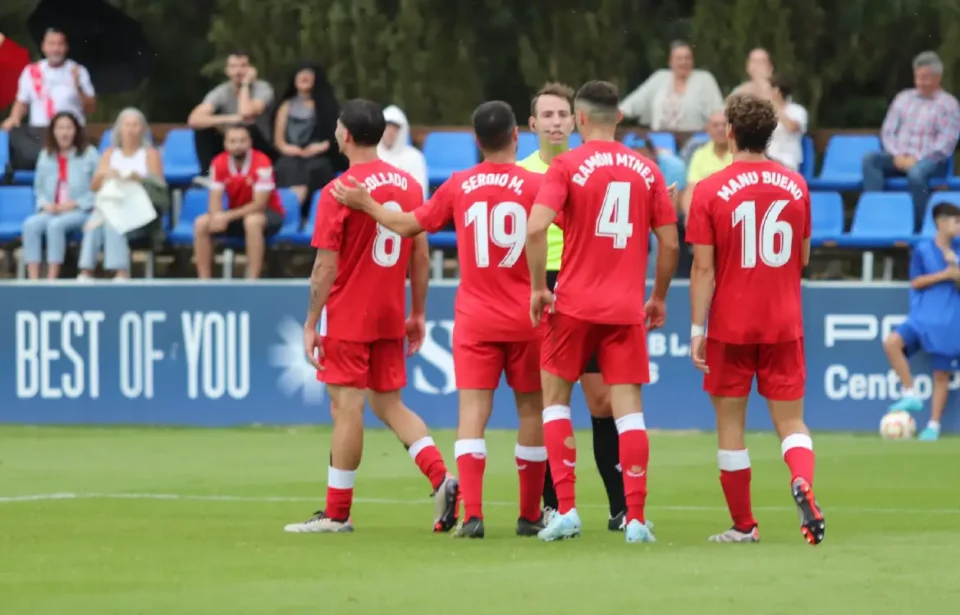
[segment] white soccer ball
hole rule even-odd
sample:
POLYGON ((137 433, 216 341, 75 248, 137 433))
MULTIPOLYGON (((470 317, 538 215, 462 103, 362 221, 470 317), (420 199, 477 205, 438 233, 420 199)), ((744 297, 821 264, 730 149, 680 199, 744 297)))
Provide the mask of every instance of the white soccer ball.
POLYGON ((880 434, 883 439, 888 440, 897 440, 913 438, 916 432, 916 424, 912 415, 905 411, 891 411, 883 416, 880 425, 880 434))

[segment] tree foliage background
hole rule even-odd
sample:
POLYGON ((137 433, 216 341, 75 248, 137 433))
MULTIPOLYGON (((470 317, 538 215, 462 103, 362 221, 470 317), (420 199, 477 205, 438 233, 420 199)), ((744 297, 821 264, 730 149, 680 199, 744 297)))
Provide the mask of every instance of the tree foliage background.
MULTIPOLYGON (((512 104, 520 117, 525 116, 530 95, 547 79, 559 79, 575 85, 593 77, 614 80, 626 94, 665 62, 670 41, 683 38, 694 46, 697 66, 711 71, 726 92, 744 79, 744 60, 751 47, 768 47, 778 70, 796 81, 796 99, 809 109, 813 126, 838 128, 877 127, 893 95, 911 83, 911 58, 920 51, 935 49, 945 61, 945 89, 960 95, 960 0, 605 0, 267 0, 113 0, 118 5, 143 23, 157 54, 153 75, 136 91, 103 100, 96 119, 111 119, 121 107, 132 104, 144 110, 152 121, 181 122, 206 91, 222 80, 223 59, 232 49, 248 50, 261 76, 280 88, 299 61, 310 60, 324 65, 341 99, 360 96, 403 107, 414 124, 467 124, 473 107, 482 99, 503 99, 512 104)), ((20 42, 29 42, 25 21, 37 0, 0 1, 0 31, 20 42)))

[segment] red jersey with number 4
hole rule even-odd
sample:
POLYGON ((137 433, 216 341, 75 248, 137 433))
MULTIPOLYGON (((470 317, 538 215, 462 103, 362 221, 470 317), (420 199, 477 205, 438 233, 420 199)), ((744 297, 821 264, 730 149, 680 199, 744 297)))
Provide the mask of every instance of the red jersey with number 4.
MULTIPOLYGON (((313 248, 338 252, 337 275, 325 307, 324 318, 326 329, 320 332, 337 340, 364 342, 404 337, 406 313, 406 275, 413 241, 381 226, 364 213, 352 210, 340 204, 332 195, 332 182, 321 191, 312 243, 313 248)), ((385 207, 399 211, 412 211, 423 203, 423 189, 412 176, 381 160, 351 166, 341 179, 354 178, 363 183, 374 198, 385 207)))
POLYGON ((811 237, 810 196, 803 177, 773 161, 760 162, 736 162, 697 184, 694 191, 685 238, 690 244, 714 246, 715 287, 708 320, 708 338, 731 344, 770 344, 799 339, 803 336, 801 296, 802 256, 804 241, 811 237))
POLYGON ((650 229, 676 223, 676 215, 662 174, 653 162, 620 143, 609 141, 588 141, 582 145, 555 158, 548 171, 536 202, 562 214, 564 242, 561 267, 555 289, 555 308, 557 312, 588 322, 604 324, 644 324, 646 319, 644 311, 645 281, 650 229))
POLYGON ((531 340, 537 336, 537 330, 531 325, 529 313, 530 277, 524 253, 528 217, 540 187, 542 175, 528 171, 514 164, 497 164, 484 162, 470 169, 453 174, 415 215, 420 225, 428 232, 436 232, 453 221, 456 230, 461 279, 456 298, 456 332, 462 340, 490 342, 531 340))

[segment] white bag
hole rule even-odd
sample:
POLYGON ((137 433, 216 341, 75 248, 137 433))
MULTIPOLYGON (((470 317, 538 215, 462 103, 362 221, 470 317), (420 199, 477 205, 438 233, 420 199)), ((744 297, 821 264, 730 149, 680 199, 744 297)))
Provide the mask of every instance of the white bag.
POLYGON ((157 213, 145 189, 139 182, 121 179, 111 179, 104 183, 96 196, 95 208, 100 215, 113 229, 122 234, 141 228, 156 219, 157 213))

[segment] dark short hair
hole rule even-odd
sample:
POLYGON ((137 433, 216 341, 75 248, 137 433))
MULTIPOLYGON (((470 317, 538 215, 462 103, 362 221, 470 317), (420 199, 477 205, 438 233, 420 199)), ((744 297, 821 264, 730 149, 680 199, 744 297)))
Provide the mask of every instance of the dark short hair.
POLYGON ((932 210, 932 216, 935 221, 944 217, 960 217, 960 207, 953 203, 947 202, 941 202, 934 206, 932 210))
POLYGON ((354 142, 360 146, 373 147, 379 144, 385 130, 386 124, 383 114, 383 109, 379 104, 365 99, 353 99, 347 101, 343 106, 339 119, 351 136, 354 142))
POLYGON ((725 110, 725 116, 732 129, 734 140, 738 150, 755 153, 764 153, 771 137, 778 123, 777 113, 771 102, 750 94, 734 94, 729 97, 725 110))
POLYGON ((232 57, 245 58, 249 59, 250 55, 248 51, 242 49, 238 49, 232 51, 228 53, 227 57, 232 57))
POLYGON ((576 101, 587 103, 601 110, 617 110, 619 103, 619 92, 617 86, 610 82, 598 80, 593 80, 585 83, 579 90, 576 95, 576 101))
POLYGON ((570 106, 571 111, 573 107, 574 91, 570 86, 559 82, 548 82, 541 87, 534 96, 531 101, 530 110, 530 115, 535 117, 537 113, 537 103, 541 96, 552 96, 565 99, 570 106))
POLYGON ((48 27, 44 32, 44 39, 47 35, 54 34, 58 34, 62 36, 67 39, 66 33, 62 30, 58 28, 54 27, 48 27))
POLYGON ((482 150, 487 151, 501 151, 510 146, 513 141, 513 133, 517 126, 516 118, 510 105, 502 101, 487 101, 478 106, 474 112, 472 121, 474 132, 482 150))
POLYGON ((44 136, 44 148, 48 153, 54 154, 60 150, 54 135, 54 128, 58 121, 63 118, 68 118, 73 123, 75 130, 74 140, 72 146, 80 153, 84 152, 87 148, 89 143, 84 129, 79 120, 72 112, 66 111, 62 111, 55 114, 51 119, 44 136))
POLYGON ((252 138, 249 127, 245 124, 235 123, 226 125, 224 129, 224 138, 230 132, 236 130, 242 130, 247 133, 248 136, 252 138))
POLYGON ((770 79, 771 87, 779 90, 784 99, 786 99, 790 97, 793 91, 793 82, 787 76, 776 74, 770 79))

